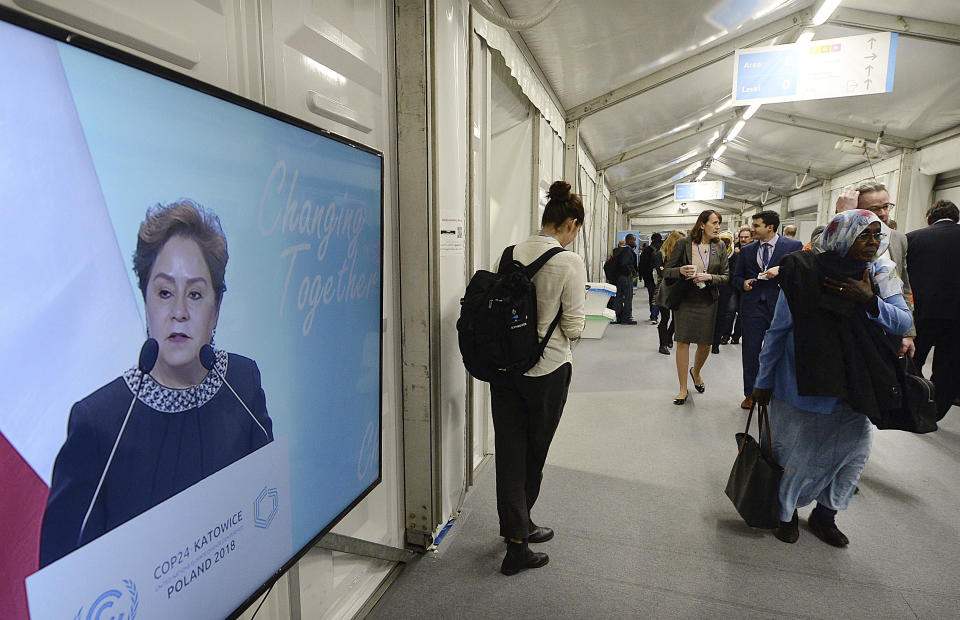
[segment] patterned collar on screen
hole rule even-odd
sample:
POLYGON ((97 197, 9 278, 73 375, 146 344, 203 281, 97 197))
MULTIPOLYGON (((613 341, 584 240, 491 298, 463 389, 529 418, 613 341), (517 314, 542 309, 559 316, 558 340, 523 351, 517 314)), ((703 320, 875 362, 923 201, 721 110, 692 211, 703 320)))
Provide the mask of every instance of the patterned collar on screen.
MULTIPOLYGON (((200 407, 205 404, 216 395, 223 382, 221 377, 226 375, 228 362, 228 352, 216 349, 216 372, 209 372, 203 381, 198 385, 180 389, 169 388, 158 383, 152 376, 146 375, 139 398, 142 403, 159 412, 173 414, 182 413, 196 407, 200 407)), ((136 394, 141 375, 140 371, 135 367, 126 371, 123 376, 128 388, 136 394)))

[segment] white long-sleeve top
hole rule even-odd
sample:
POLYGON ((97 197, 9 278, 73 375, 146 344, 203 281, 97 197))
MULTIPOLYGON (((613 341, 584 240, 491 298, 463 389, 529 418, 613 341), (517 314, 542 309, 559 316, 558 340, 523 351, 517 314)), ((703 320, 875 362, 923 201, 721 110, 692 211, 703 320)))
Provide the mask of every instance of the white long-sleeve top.
MULTIPOLYGON (((537 293, 538 333, 542 342, 562 303, 563 312, 557 326, 547 344, 542 357, 535 366, 525 373, 526 376, 541 376, 549 374, 567 362, 572 363, 571 341, 578 339, 585 325, 585 301, 586 271, 582 258, 573 251, 565 251, 554 256, 532 277, 537 293)), ((536 234, 516 245, 513 252, 513 259, 525 265, 529 265, 550 248, 562 246, 553 236, 536 234)), ((499 268, 499 256, 493 270, 499 268)))

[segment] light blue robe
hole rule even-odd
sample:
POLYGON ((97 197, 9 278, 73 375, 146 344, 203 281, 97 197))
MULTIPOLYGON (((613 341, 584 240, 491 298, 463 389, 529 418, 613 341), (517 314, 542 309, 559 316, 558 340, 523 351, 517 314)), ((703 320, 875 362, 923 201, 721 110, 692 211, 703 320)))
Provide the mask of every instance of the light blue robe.
MULTIPOLYGON (((773 398, 769 408, 774 460, 786 470, 781 480, 779 495, 781 521, 790 521, 795 510, 816 500, 828 508, 841 511, 848 506, 870 454, 873 426, 865 415, 853 410, 847 402, 833 397, 801 396, 798 392, 795 362, 794 324, 787 300, 781 291, 770 329, 766 332, 760 357, 760 368, 755 387, 773 390, 773 398)), ((901 294, 896 294, 878 301, 879 315, 867 316, 890 334, 904 334, 912 323, 912 318, 901 294)))

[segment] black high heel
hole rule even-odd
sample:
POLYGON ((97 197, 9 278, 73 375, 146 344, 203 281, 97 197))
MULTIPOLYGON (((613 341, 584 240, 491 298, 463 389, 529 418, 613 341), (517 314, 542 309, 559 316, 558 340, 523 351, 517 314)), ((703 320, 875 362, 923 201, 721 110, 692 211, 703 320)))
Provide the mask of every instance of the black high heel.
POLYGON ((679 397, 674 399, 673 404, 676 405, 684 405, 687 400, 687 397, 679 398, 679 397))
POLYGON ((704 393, 705 391, 705 384, 697 384, 694 378, 693 372, 693 368, 691 367, 689 371, 691 378, 694 382, 694 386, 696 390, 700 393, 704 393))

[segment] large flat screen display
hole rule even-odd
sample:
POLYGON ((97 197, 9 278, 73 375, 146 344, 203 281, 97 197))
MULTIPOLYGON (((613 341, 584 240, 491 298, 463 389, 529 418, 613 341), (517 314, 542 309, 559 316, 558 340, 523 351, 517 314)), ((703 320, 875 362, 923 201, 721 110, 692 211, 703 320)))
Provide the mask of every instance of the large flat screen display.
POLYGON ((63 42, 68 34, 4 9, 0 19, 0 351, 0 618, 220 618, 237 612, 381 480, 382 155, 210 87, 89 43, 63 42))

